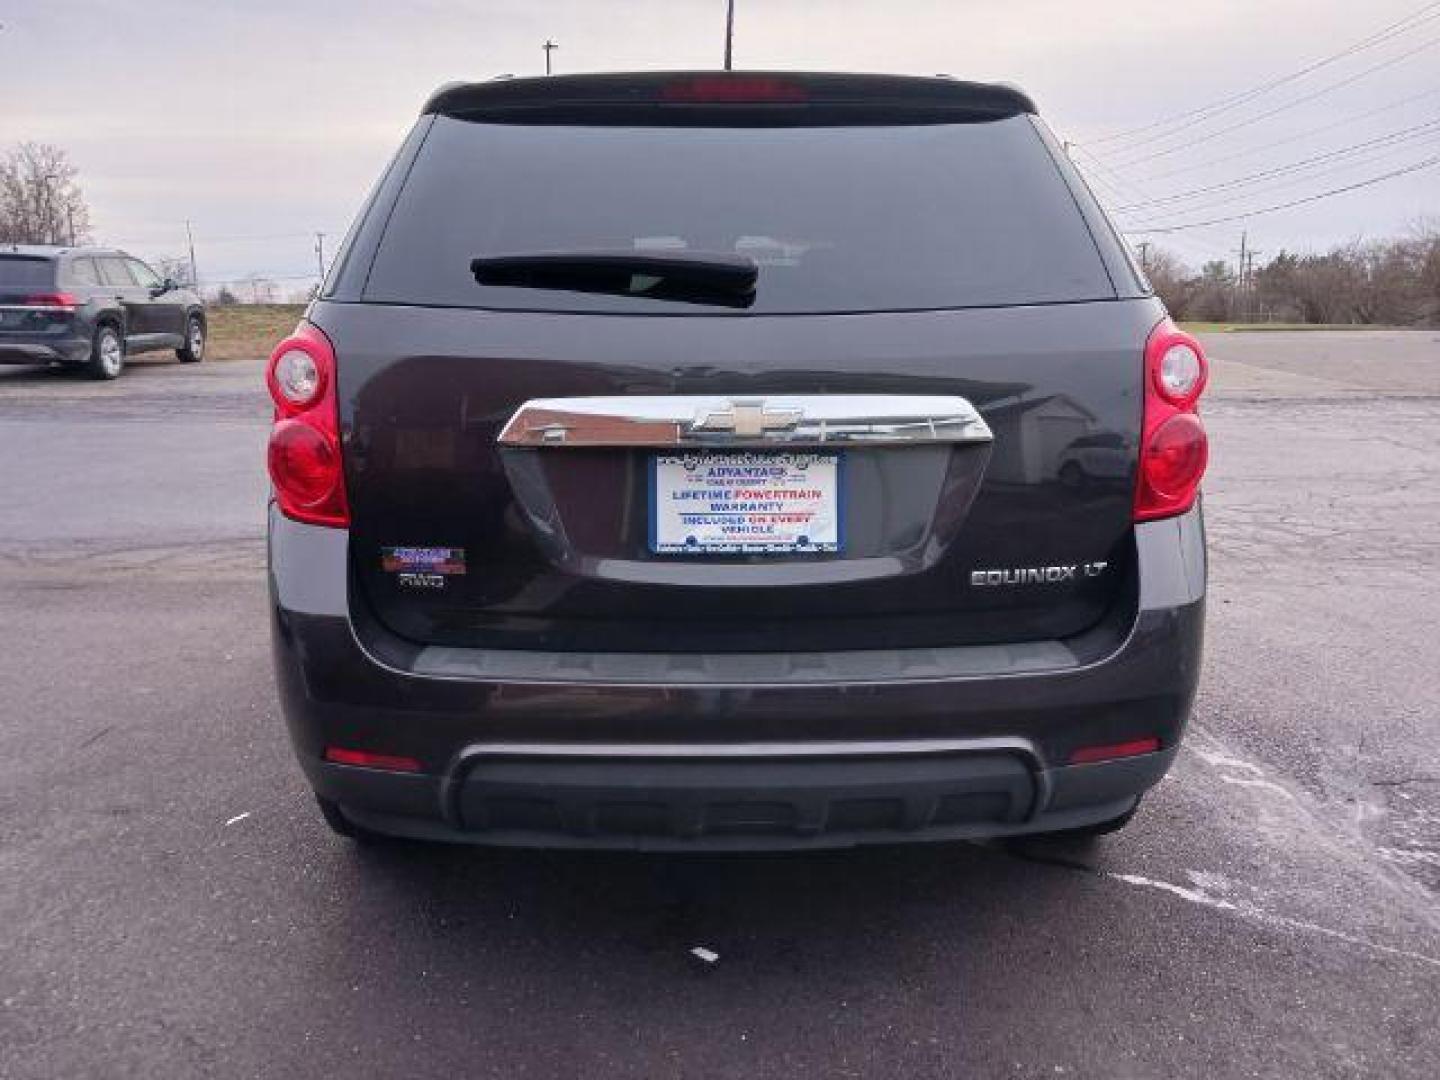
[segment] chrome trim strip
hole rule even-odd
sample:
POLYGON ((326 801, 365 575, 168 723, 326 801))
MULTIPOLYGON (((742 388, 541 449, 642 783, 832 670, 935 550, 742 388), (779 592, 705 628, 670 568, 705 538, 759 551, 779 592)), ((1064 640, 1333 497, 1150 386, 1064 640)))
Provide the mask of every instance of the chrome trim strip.
POLYGON ((475 743, 467 745, 458 756, 463 760, 484 757, 558 757, 580 759, 602 759, 669 758, 707 761, 714 760, 813 757, 851 757, 954 754, 959 753, 1010 752, 1025 755, 1038 762, 1039 754, 1033 741, 1019 737, 979 737, 955 739, 882 740, 853 740, 844 742, 710 743, 475 743))
POLYGON ((871 395, 817 395, 769 397, 661 396, 583 397, 529 400, 515 411, 498 438, 499 445, 514 447, 606 447, 763 448, 844 445, 884 446, 889 445, 989 442, 994 436, 976 408, 959 396, 871 395))

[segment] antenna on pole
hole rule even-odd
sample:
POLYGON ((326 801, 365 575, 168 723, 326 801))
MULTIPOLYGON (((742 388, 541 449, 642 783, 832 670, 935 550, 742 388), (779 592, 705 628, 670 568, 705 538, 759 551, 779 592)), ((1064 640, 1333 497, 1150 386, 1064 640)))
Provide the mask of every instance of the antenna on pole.
POLYGON ((729 71, 733 69, 733 41, 734 19, 734 8, 735 0, 727 0, 727 13, 724 64, 724 70, 729 71))
POLYGON ((545 54, 545 72, 547 76, 552 75, 552 51, 560 47, 552 39, 547 39, 542 47, 545 54))

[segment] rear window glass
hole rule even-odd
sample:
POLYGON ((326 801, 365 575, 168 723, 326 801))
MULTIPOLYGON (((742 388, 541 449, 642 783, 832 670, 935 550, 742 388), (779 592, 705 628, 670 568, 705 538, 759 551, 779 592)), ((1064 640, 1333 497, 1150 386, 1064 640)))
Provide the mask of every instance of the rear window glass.
POLYGON ((398 198, 368 278, 364 299, 382 302, 508 309, 706 314, 726 309, 649 298, 476 284, 469 265, 475 256, 606 251, 739 253, 760 266, 751 313, 815 313, 1014 305, 1114 298, 1114 289, 1079 210, 1028 116, 989 122, 903 126, 732 129, 503 125, 438 117, 398 198))
POLYGON ((0 256, 0 288, 46 288, 53 284, 54 266, 53 260, 41 258, 8 256, 0 256))

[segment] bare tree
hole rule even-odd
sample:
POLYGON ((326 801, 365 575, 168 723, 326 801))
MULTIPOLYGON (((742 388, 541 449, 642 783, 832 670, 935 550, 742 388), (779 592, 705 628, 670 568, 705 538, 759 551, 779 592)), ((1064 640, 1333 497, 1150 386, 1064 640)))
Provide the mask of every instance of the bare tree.
POLYGON ((190 262, 185 256, 162 255, 152 261, 153 267, 163 279, 169 279, 179 283, 190 283, 190 262))
MULTIPOLYGON (((1406 326, 1440 326, 1440 221, 1420 221, 1404 237, 1378 241, 1354 241, 1320 253, 1303 254, 1283 250, 1254 271, 1253 293, 1263 319, 1280 322, 1406 326)), ((1197 275, 1172 254, 1152 246, 1148 259, 1148 276, 1173 317, 1184 320, 1221 321, 1234 317, 1236 284, 1232 268, 1224 262, 1210 261, 1197 275)))
POLYGON ((1190 281, 1195 291, 1187 314, 1189 318, 1206 321, 1226 321, 1233 317, 1235 289, 1235 278, 1229 266, 1224 261, 1214 260, 1204 264, 1200 276, 1190 281))
POLYGON ((85 242, 89 237, 90 219, 88 207, 76 180, 78 172, 63 149, 46 143, 22 142, 0 158, 0 242, 63 245, 85 242))
POLYGON ((1154 247, 1147 257, 1147 275, 1153 287, 1175 319, 1187 319, 1197 291, 1195 279, 1191 270, 1174 253, 1154 247))

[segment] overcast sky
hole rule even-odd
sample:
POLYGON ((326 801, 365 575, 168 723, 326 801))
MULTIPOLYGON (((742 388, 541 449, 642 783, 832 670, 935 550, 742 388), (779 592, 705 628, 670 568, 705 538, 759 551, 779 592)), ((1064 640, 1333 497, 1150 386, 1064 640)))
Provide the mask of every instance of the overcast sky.
MULTIPOLYGON (((24 139, 59 143, 78 164, 99 240, 151 256, 184 252, 184 219, 193 220, 202 279, 240 278, 253 272, 297 280, 314 268, 313 231, 324 230, 332 247, 432 88, 446 81, 543 71, 542 42, 553 37, 558 72, 720 66, 725 0, 142 0, 0 0, 0 146, 24 139)), ((737 0, 736 67, 889 71, 1017 82, 1029 91, 1059 136, 1080 143, 1076 153, 1110 206, 1129 205, 1245 177, 1440 118, 1440 3, 1420 15, 1424 0, 1188 0, 737 0), (1391 38, 1169 136, 1166 128, 1108 142, 1086 143, 1228 98, 1329 56, 1414 13, 1417 18, 1391 38), (1086 153, 1108 160, 1100 172, 1086 153)), ((1192 262, 1227 255, 1246 227, 1252 245, 1266 252, 1404 232, 1422 217, 1440 218, 1440 168, 1432 168, 1305 207, 1156 238, 1192 262)), ((1152 225, 1197 221, 1308 196, 1440 155, 1438 127, 1269 180, 1119 215, 1125 223, 1152 225)))

